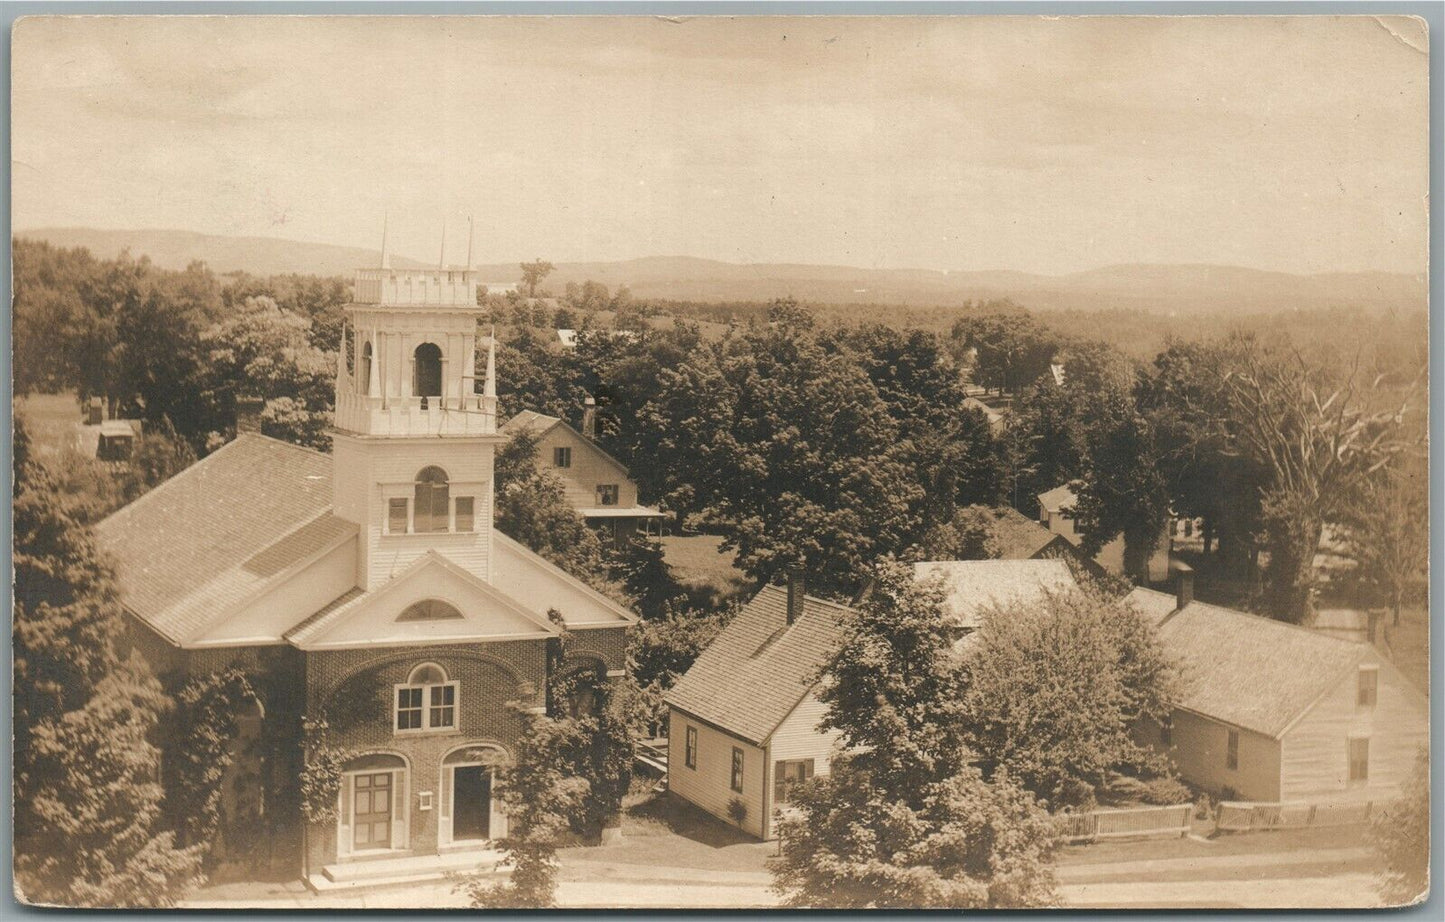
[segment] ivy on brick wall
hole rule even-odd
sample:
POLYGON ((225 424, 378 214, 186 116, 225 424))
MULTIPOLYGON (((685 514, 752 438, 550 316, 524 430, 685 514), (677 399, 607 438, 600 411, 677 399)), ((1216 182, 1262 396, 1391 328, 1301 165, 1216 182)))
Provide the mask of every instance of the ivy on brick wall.
POLYGON ((301 808, 304 819, 309 823, 328 823, 335 820, 342 775, 342 767, 346 759, 346 753, 329 742, 330 724, 322 718, 303 720, 304 760, 300 782, 301 808))
MULTIPOLYGON (((214 865, 222 831, 224 782, 235 761, 239 731, 238 717, 245 709, 262 705, 251 678, 245 671, 233 668, 194 678, 183 687, 177 697, 175 747, 166 762, 166 800, 181 846, 204 845, 207 865, 214 865)), ((256 797, 237 800, 245 815, 231 816, 226 833, 240 851, 258 845, 262 837, 259 791, 256 797)))

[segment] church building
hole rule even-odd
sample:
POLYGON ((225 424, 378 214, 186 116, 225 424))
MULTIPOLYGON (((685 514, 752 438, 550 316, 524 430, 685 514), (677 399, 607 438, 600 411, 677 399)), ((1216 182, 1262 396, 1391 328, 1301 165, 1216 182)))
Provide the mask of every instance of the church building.
POLYGON ((268 794, 249 793, 243 780, 228 780, 227 811, 269 811, 266 839, 290 839, 290 857, 312 881, 353 879, 363 862, 441 863, 483 850, 506 832, 489 766, 510 753, 521 727, 511 702, 539 711, 552 670, 587 670, 603 681, 623 675, 627 629, 635 615, 493 528, 493 460, 498 444, 495 343, 478 337, 477 273, 470 268, 392 269, 383 249, 382 267, 358 271, 338 360, 332 454, 314 452, 249 431, 98 524, 96 536, 117 565, 117 584, 140 650, 172 688, 223 669, 240 669, 263 694, 245 725, 250 736, 274 743, 240 775, 258 775, 268 794), (300 781, 314 737, 302 731, 325 723, 326 745, 343 758, 340 792, 325 819, 305 822, 300 781), (487 352, 485 372, 475 374, 479 343, 487 352), (556 652, 563 629, 570 637, 564 660, 556 652))

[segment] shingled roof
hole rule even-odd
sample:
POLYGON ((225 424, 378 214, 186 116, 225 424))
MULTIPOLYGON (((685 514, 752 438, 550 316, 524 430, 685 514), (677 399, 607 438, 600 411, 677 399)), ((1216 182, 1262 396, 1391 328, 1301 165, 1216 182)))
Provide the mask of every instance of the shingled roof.
POLYGON ((983 612, 989 606, 1041 600, 1047 592, 1060 592, 1078 587, 1065 561, 1054 559, 1038 560, 985 560, 920 562, 914 565, 915 579, 940 578, 943 584, 945 594, 943 608, 956 627, 971 630, 981 627, 983 612))
POLYGON ((769 586, 763 588, 700 656, 664 697, 670 705, 750 742, 761 745, 805 697, 820 670, 833 660, 842 641, 842 620, 850 610, 846 606, 806 596, 802 613, 792 625, 787 624, 787 590, 769 586))
POLYGON ((183 642, 226 613, 228 606, 283 578, 289 567, 356 534, 357 526, 331 516, 331 457, 257 434, 244 434, 97 524, 95 531, 98 542, 116 563, 121 599, 128 609, 173 642, 183 642))
POLYGON ((1068 540, 1008 506, 992 510, 994 516, 993 527, 993 536, 998 553, 997 558, 1005 560, 1024 560, 1031 559, 1049 545, 1057 541, 1068 540))
MULTIPOLYGON (((1322 695, 1372 654, 1370 645, 1346 641, 1282 622, 1196 601, 1162 618, 1156 629, 1163 647, 1183 668, 1184 690, 1176 706, 1220 721, 1277 738, 1322 695)), ((1160 594, 1137 589, 1126 598, 1149 617, 1156 616, 1165 603, 1160 594)))

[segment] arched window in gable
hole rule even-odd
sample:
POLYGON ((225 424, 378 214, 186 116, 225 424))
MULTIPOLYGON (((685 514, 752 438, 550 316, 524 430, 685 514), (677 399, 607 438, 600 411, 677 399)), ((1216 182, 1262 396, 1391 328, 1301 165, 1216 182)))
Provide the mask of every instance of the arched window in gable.
POLYGON ((413 395, 421 397, 440 397, 442 393, 442 354, 440 348, 434 343, 426 342, 417 346, 414 352, 414 380, 413 395))
POLYGON ((436 599, 425 599, 407 606, 397 618, 397 622, 444 620, 462 619, 464 617, 458 609, 446 602, 436 599))
POLYGON ((447 473, 439 467, 429 466, 417 475, 414 488, 414 531, 418 533, 433 532, 445 532, 449 530, 449 487, 447 473))

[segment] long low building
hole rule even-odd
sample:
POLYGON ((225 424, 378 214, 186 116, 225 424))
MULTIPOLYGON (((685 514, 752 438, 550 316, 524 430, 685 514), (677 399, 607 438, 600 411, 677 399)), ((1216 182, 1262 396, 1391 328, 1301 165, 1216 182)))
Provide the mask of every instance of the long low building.
POLYGON ((1127 600, 1156 626, 1162 645, 1182 667, 1184 687, 1168 723, 1139 727, 1140 740, 1169 754, 1182 778, 1209 791, 1260 802, 1389 800, 1395 797, 1413 769, 1419 748, 1428 744, 1428 706, 1425 698, 1372 644, 1350 642, 1290 624, 1193 600, 1191 578, 1184 574, 1177 595, 1137 588, 1127 600))

